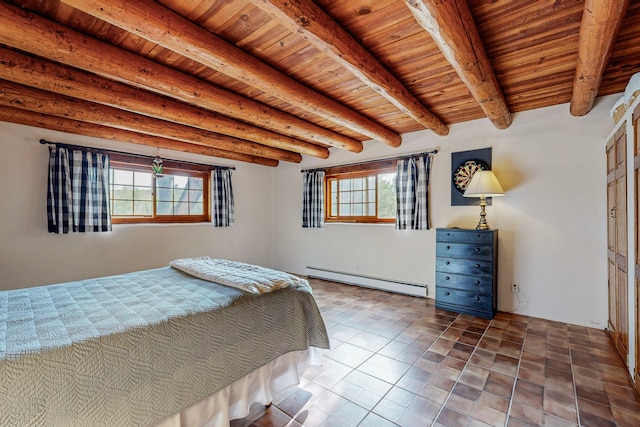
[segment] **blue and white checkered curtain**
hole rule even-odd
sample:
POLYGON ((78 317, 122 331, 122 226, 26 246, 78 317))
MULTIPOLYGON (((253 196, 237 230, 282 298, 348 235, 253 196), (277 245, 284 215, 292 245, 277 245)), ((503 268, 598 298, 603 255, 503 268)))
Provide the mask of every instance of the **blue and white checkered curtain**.
POLYGON ((398 160, 397 165, 397 171, 396 190, 397 202, 396 229, 428 230, 430 228, 429 219, 428 192, 428 187, 431 164, 431 155, 423 155, 425 156, 414 157, 398 160))
POLYGON ((71 232, 99 232, 112 230, 110 210, 109 185, 109 170, 110 166, 108 154, 92 153, 81 150, 74 150, 56 146, 50 146, 47 205, 48 229, 49 233, 64 234, 71 232))
POLYGON ((303 171, 303 195, 302 228, 323 228, 325 225, 324 202, 324 185, 325 171, 303 171))
POLYGON ((231 179, 232 169, 215 169, 212 173, 212 222, 214 227, 228 227, 234 225, 234 199, 231 179))

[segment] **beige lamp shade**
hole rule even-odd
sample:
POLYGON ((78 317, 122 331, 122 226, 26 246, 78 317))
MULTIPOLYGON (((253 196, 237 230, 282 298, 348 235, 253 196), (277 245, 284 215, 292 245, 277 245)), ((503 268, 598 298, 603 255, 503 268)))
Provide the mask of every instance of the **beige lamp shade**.
POLYGON ((475 172, 463 195, 465 197, 492 197, 503 196, 506 194, 492 171, 478 170, 480 171, 475 172))

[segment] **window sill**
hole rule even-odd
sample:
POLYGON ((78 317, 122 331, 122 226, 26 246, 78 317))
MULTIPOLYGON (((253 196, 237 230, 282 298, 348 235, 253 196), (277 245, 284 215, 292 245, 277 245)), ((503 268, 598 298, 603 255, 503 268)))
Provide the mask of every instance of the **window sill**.
POLYGON ((364 222, 335 222, 331 221, 333 222, 325 222, 326 227, 335 225, 344 226, 374 226, 391 227, 395 227, 395 222, 382 223, 364 222))
POLYGON ((111 226, 119 228, 134 227, 138 227, 145 226, 156 227, 179 226, 201 226, 203 225, 212 226, 212 222, 192 222, 176 223, 164 222, 147 223, 140 222, 136 223, 115 223, 111 226))

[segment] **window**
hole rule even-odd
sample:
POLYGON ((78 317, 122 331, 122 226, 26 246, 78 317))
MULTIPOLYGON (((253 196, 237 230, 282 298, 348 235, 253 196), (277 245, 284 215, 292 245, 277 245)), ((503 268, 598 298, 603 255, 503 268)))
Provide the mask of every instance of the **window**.
POLYGON ((203 166, 164 161, 164 169, 162 174, 156 176, 151 170, 150 161, 145 159, 146 164, 142 164, 141 159, 134 156, 111 155, 110 185, 111 214, 113 223, 166 223, 205 222, 209 221, 209 190, 210 170, 203 166))
POLYGON ((395 222, 396 214, 396 192, 395 187, 396 171, 395 162, 387 161, 366 165, 366 169, 362 170, 362 165, 355 167, 337 167, 326 170, 325 183, 326 222, 349 222, 382 223, 395 222))

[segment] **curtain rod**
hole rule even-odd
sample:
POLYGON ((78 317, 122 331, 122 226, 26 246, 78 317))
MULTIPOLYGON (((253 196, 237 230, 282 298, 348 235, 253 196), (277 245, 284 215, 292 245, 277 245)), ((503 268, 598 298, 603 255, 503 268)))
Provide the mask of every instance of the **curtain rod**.
POLYGON ((344 167, 355 166, 385 161, 405 159, 417 156, 428 155, 434 155, 438 153, 438 149, 434 149, 434 150, 404 155, 396 156, 394 157, 377 159, 345 164, 336 165, 332 166, 321 167, 306 169, 301 170, 301 173, 307 172, 311 172, 333 168, 338 167, 344 167))
MULTIPOLYGON (((44 139, 40 139, 39 142, 44 145, 53 145, 60 146, 66 148, 86 150, 93 150, 97 152, 103 153, 114 154, 121 154, 134 157, 153 160, 155 156, 144 155, 140 154, 133 154, 122 151, 113 150, 90 147, 48 141, 44 139)), ((194 162, 171 159, 167 158, 163 158, 163 160, 179 162, 180 163, 198 166, 203 166, 210 167, 223 170, 228 169, 234 170, 237 168, 230 166, 222 166, 199 163, 194 162)))

